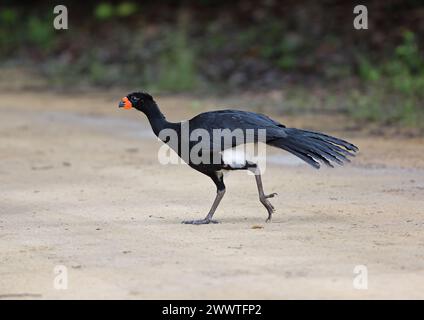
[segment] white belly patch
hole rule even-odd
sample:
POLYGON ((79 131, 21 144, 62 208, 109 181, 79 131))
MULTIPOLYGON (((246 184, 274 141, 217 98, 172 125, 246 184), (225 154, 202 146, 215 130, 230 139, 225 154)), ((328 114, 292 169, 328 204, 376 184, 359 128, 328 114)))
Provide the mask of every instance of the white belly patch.
POLYGON ((222 152, 222 159, 224 163, 225 164, 233 168, 241 168, 245 166, 247 160, 245 151, 241 149, 227 149, 222 152))

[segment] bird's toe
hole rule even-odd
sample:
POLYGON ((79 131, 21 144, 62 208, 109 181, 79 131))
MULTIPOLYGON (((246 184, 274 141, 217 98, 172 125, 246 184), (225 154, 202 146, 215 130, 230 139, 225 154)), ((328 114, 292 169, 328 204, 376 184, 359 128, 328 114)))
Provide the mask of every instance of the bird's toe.
POLYGON ((274 206, 268 201, 268 200, 264 199, 261 201, 264 206, 268 209, 268 211, 274 212, 275 210, 274 206))
POLYGON ((276 193, 272 193, 268 195, 265 195, 265 198, 272 198, 277 195, 279 194, 276 193))
POLYGON ((181 222, 184 224, 190 224, 197 225, 208 224, 210 223, 215 224, 219 223, 218 221, 210 219, 202 219, 198 220, 185 220, 181 222))

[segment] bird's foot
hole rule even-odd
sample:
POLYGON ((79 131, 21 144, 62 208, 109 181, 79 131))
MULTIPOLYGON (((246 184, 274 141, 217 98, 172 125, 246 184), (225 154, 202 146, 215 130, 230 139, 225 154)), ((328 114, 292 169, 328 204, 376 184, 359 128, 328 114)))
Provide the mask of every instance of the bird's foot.
POLYGON ((184 224, 191 224, 195 225, 208 224, 210 223, 215 224, 219 223, 218 221, 210 219, 204 218, 205 219, 195 220, 185 220, 181 222, 184 224))
POLYGON ((264 197, 265 199, 272 198, 277 195, 279 194, 276 193, 272 193, 268 195, 264 195, 264 197))
POLYGON ((275 209, 271 203, 267 200, 267 197, 266 199, 265 197, 260 199, 261 203, 264 205, 270 215, 271 214, 275 211, 275 209))
POLYGON ((266 222, 271 222, 272 218, 272 215, 275 211, 275 207, 274 209, 273 205, 266 199, 274 197, 274 196, 278 194, 275 193, 273 193, 269 195, 264 195, 264 196, 260 198, 261 203, 264 205, 268 212, 268 217, 266 220, 266 222))

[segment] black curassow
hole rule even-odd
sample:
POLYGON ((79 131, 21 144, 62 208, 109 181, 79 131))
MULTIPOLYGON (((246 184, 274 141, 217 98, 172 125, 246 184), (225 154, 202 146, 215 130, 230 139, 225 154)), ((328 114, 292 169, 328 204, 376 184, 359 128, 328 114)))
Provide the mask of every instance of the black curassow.
MULTIPOLYGON (((234 147, 240 143, 232 139, 229 145, 221 144, 217 147, 215 141, 210 143, 210 148, 205 149, 211 156, 219 153, 219 161, 203 163, 194 162, 182 154, 181 144, 186 142, 182 134, 182 124, 188 125, 189 134, 197 129, 206 130, 212 138, 215 129, 228 129, 232 131, 241 129, 244 134, 249 130, 265 129, 266 135, 263 142, 274 147, 283 149, 293 154, 315 168, 320 168, 320 162, 333 168, 333 163, 342 164, 349 161, 348 157, 353 155, 359 150, 356 146, 348 142, 325 134, 293 128, 287 128, 282 124, 262 114, 238 110, 221 110, 202 113, 185 122, 172 123, 168 122, 151 95, 143 92, 135 92, 129 94, 120 101, 119 107, 127 109, 134 108, 144 113, 147 117, 155 134, 165 143, 169 144, 186 163, 194 169, 210 177, 217 187, 217 194, 209 212, 204 219, 183 221, 188 224, 200 224, 217 223, 212 218, 225 192, 225 187, 223 179, 223 170, 250 170, 254 172, 260 201, 268 211, 267 221, 271 220, 274 208, 268 199, 274 197, 277 193, 265 194, 263 189, 260 172, 257 164, 246 160, 242 163, 235 164, 231 161, 227 161, 223 156, 223 152, 234 147), (161 131, 166 129, 175 131, 178 138, 178 145, 170 145, 168 140, 161 137, 161 131)), ((188 140, 189 149, 193 148, 193 142, 188 140)), ((242 143, 253 142, 245 140, 242 143)))

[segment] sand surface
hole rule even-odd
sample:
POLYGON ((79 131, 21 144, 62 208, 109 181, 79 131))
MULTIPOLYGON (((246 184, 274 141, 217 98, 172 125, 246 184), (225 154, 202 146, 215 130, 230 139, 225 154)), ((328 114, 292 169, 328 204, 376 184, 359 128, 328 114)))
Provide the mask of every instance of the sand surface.
MULTIPOLYGON (((144 116, 136 111, 117 110, 117 101, 123 92, 72 94, 0 92, 0 298, 47 299, 90 298, 146 299, 161 298, 204 299, 397 298, 424 298, 424 139, 369 136, 344 130, 337 117, 275 117, 289 126, 300 126, 317 129, 351 140, 362 149, 353 163, 342 168, 315 170, 301 163, 283 151, 269 150, 269 161, 263 180, 266 193, 277 192, 278 196, 270 200, 277 209, 272 223, 265 224, 266 212, 258 200, 254 178, 244 172, 233 172, 225 177, 227 192, 215 216, 221 224, 197 226, 180 224, 183 219, 202 218, 207 212, 215 195, 215 187, 209 179, 184 165, 160 165, 156 154, 161 144, 153 135, 144 116), (368 272, 368 290, 354 289, 354 267, 365 265, 368 272), (68 289, 55 289, 55 266, 66 266, 68 289)), ((212 109, 215 101, 204 100, 199 108, 188 97, 167 97, 157 99, 170 120, 185 119, 205 109, 212 109)))

